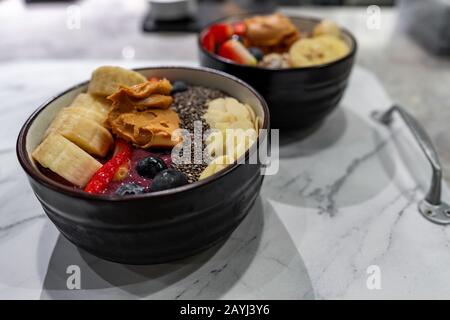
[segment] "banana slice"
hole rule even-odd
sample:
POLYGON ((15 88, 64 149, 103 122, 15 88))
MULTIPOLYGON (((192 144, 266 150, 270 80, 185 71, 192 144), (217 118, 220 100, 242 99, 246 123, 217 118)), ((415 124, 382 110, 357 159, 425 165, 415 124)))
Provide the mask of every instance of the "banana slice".
POLYGON ((316 37, 323 45, 324 46, 331 52, 334 60, 336 60, 348 54, 350 50, 348 46, 341 38, 329 35, 321 35, 323 36, 316 37))
POLYGON ((120 86, 125 86, 129 87, 147 81, 145 77, 139 73, 119 67, 111 66, 103 66, 96 69, 91 76, 91 80, 89 84, 88 91, 91 94, 98 95, 104 97, 108 96, 114 93, 119 90, 120 86))
POLYGON ((253 122, 255 122, 256 118, 256 115, 253 109, 254 108, 252 108, 247 104, 245 104, 245 108, 246 107, 248 111, 250 116, 250 120, 253 122))
POLYGON ((57 115, 53 121, 50 125, 46 132, 46 136, 52 132, 57 128, 61 127, 62 123, 66 121, 66 119, 73 116, 76 117, 81 116, 97 123, 103 127, 106 120, 104 115, 99 113, 94 110, 91 110, 86 108, 82 108, 76 107, 77 108, 69 107, 67 108, 63 108, 57 115))
POLYGON ((71 111, 63 113, 49 128, 46 133, 48 135, 52 133, 57 132, 80 147, 88 153, 102 157, 106 156, 114 141, 110 132, 105 128, 96 122, 85 117, 81 114, 70 112, 71 111))
POLYGON ((244 104, 240 103, 240 102, 233 98, 226 98, 225 101, 225 106, 227 113, 233 116, 234 116, 235 120, 244 119, 250 119, 250 115, 247 109, 244 104))
POLYGON ((291 61, 294 67, 305 67, 323 64, 337 60, 349 53, 349 49, 345 42, 336 37, 328 35, 323 35, 313 38, 305 38, 299 40, 292 45, 289 52, 291 61))
POLYGON ((205 178, 221 170, 244 154, 257 139, 258 119, 250 105, 243 104, 232 97, 215 99, 209 102, 207 111, 204 116, 206 121, 212 129, 218 130, 206 138, 206 150, 211 157, 216 157, 203 172, 201 177, 205 178), (217 162, 226 162, 220 164, 217 162))
POLYGON ((260 127, 261 129, 262 119, 258 116, 257 116, 254 123, 255 123, 255 130, 258 135, 259 132, 260 127))
POLYGON ((328 20, 323 20, 313 28, 313 36, 316 37, 323 35, 328 35, 336 37, 340 37, 341 33, 340 29, 336 23, 332 21, 328 20))
POLYGON ((75 144, 70 141, 59 134, 50 134, 37 148, 32 154, 32 157, 44 167, 48 168, 68 181, 80 187, 84 187, 95 173, 103 165, 75 144))
POLYGON ((107 153, 113 143, 113 138, 109 131, 103 126, 109 114, 109 103, 104 99, 83 93, 76 97, 69 107, 62 109, 55 118, 47 130, 45 136, 57 132, 59 133, 89 153, 97 156, 104 157, 107 153))
POLYGON ((226 138, 226 153, 230 159, 236 160, 240 157, 245 154, 245 153, 257 139, 256 131, 252 128, 250 129, 236 129, 227 131, 226 138))
POLYGON ((254 112, 249 111, 250 107, 243 104, 233 98, 221 98, 213 100, 208 103, 208 109, 204 116, 205 119, 209 125, 213 128, 215 128, 217 123, 230 123, 245 119, 252 122, 254 117, 254 112))
POLYGON ((67 107, 60 112, 61 114, 68 113, 80 115, 85 117, 97 123, 102 126, 105 126, 108 115, 109 114, 100 113, 95 110, 86 108, 76 107, 67 107))
POLYGON ((207 137, 206 142, 206 150, 209 156, 213 158, 220 157, 218 156, 223 156, 225 153, 225 143, 224 139, 226 138, 224 133, 218 130, 213 132, 207 137))
POLYGON ((225 105, 225 99, 223 98, 216 98, 218 99, 211 100, 208 104, 208 112, 214 110, 224 112, 224 113, 228 111, 226 110, 225 105))
POLYGON ((199 180, 201 180, 213 175, 214 174, 224 169, 229 165, 235 162, 226 155, 218 157, 209 163, 209 164, 202 173, 199 178, 199 180))
POLYGON ((215 128, 217 123, 221 123, 223 122, 227 123, 233 121, 233 116, 230 114, 224 111, 216 110, 209 110, 207 111, 209 112, 205 113, 204 118, 210 126, 210 127, 215 128))
POLYGON ((99 97, 86 93, 80 93, 69 106, 68 108, 79 109, 85 109, 92 110, 102 115, 106 118, 110 110, 111 103, 107 99, 99 97))
POLYGON ((230 124, 230 128, 234 129, 251 130, 249 129, 254 130, 254 123, 251 121, 247 119, 240 119, 231 123, 230 124))

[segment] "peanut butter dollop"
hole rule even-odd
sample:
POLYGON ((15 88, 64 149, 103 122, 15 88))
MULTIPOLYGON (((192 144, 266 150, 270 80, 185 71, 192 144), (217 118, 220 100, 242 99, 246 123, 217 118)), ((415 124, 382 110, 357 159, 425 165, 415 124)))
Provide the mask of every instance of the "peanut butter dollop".
POLYGON ((152 80, 136 85, 129 87, 122 87, 116 92, 108 97, 113 103, 107 119, 108 124, 114 134, 132 143, 136 146, 142 148, 158 147, 161 148, 171 148, 181 141, 178 139, 172 140, 172 133, 179 128, 180 121, 177 113, 169 107, 173 100, 170 94, 172 87, 170 83, 166 78, 161 80, 152 80))
POLYGON ((246 19, 245 22, 247 29, 246 37, 247 37, 251 46, 259 47, 266 52, 282 52, 287 50, 290 46, 293 43, 300 38, 300 34, 298 30, 288 17, 278 13, 276 14, 261 16, 256 16, 246 19))

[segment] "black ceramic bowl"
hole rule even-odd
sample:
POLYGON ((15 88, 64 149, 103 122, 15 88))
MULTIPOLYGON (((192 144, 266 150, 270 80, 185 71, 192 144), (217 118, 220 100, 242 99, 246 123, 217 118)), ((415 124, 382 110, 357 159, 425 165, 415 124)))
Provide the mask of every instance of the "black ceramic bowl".
MULTIPOLYGON (((225 239, 237 226, 246 215, 257 197, 263 180, 260 164, 233 164, 226 169, 204 180, 177 188, 146 194, 122 198, 107 196, 93 195, 55 181, 42 174, 36 166, 30 155, 42 139, 44 132, 58 111, 69 104, 77 94, 86 90, 88 81, 71 88, 48 101, 30 116, 20 131, 17 143, 17 154, 20 163, 27 174, 32 188, 47 215, 65 237, 78 246, 99 257, 117 262, 131 264, 148 264, 164 262, 188 256, 205 249, 225 239)), ((236 78, 214 70, 178 67, 163 67, 137 69, 147 77, 165 77, 171 80, 183 80, 190 83, 218 89, 252 106, 256 114, 262 117, 262 129, 269 129, 269 118, 267 106, 262 97, 247 84, 236 78)), ((262 131, 259 137, 259 141, 266 139, 267 135, 262 131)), ((248 158, 256 149, 252 148, 244 155, 248 158)))
MULTIPOLYGON (((258 67, 241 65, 209 52, 201 46, 201 40, 209 25, 198 35, 198 42, 201 65, 223 71, 233 75, 247 82, 262 94, 268 103, 271 115, 271 128, 286 129, 304 129, 318 125, 338 104, 344 93, 352 69, 357 48, 357 42, 351 33, 343 28, 342 33, 343 40, 349 45, 350 51, 348 55, 336 61, 321 65, 309 67, 284 69, 267 69, 258 67)), ((290 17, 293 23, 301 30, 310 32, 320 20, 315 18, 297 17, 290 17)), ((212 23, 239 21, 247 17, 246 15, 238 15, 212 23)))

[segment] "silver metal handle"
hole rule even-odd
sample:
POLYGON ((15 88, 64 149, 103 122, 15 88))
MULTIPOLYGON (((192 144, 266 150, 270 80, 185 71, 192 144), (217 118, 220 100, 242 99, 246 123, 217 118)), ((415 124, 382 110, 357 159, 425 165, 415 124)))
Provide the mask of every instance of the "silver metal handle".
POLYGON ((441 200, 442 170, 438 155, 428 135, 420 124, 402 107, 395 105, 384 112, 375 111, 372 115, 375 119, 385 125, 389 125, 392 121, 394 111, 398 112, 412 133, 424 154, 429 161, 432 167, 432 175, 430 188, 424 200, 420 201, 419 206, 419 210, 423 216, 434 223, 443 224, 450 224, 450 206, 442 201, 441 200))

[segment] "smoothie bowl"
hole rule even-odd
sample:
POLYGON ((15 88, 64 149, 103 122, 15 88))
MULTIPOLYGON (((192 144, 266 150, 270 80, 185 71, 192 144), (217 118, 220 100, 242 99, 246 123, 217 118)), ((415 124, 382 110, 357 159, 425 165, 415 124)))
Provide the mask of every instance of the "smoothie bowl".
POLYGON ((306 17, 290 17, 276 13, 269 15, 240 15, 229 17, 213 23, 206 27, 198 36, 200 59, 202 65, 229 73, 245 81, 255 88, 266 100, 270 107, 272 128, 302 130, 317 126, 338 104, 345 91, 354 62, 358 44, 352 34, 332 21, 306 17))
POLYGON ((192 255, 225 239, 237 226, 246 215, 257 197, 263 180, 260 161, 243 163, 258 152, 257 145, 266 140, 269 127, 269 116, 266 102, 250 86, 236 78, 210 69, 175 67, 145 68, 134 70, 105 66, 94 70, 91 80, 75 86, 51 99, 30 116, 20 131, 17 143, 17 153, 20 164, 27 174, 32 188, 47 215, 65 237, 81 248, 104 259, 127 264, 146 264, 166 262, 192 255), (227 129, 243 130, 249 134, 233 136, 231 141, 227 129))

